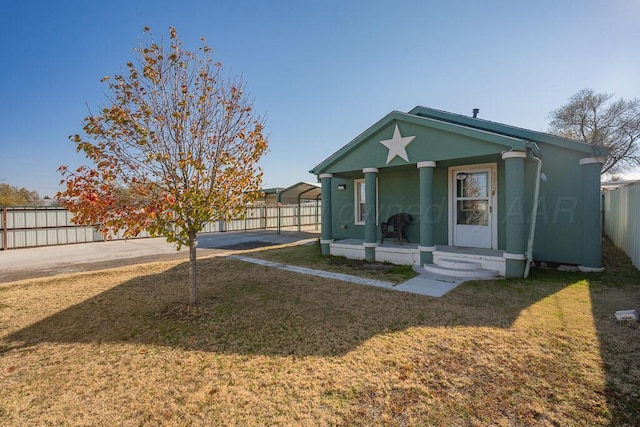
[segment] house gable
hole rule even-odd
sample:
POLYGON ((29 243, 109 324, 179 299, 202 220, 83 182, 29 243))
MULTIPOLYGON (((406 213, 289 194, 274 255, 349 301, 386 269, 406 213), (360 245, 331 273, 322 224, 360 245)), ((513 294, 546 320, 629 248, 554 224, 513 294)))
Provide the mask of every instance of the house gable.
POLYGON ((422 161, 435 161, 478 157, 513 150, 523 151, 526 147, 525 140, 436 119, 398 112, 392 112, 376 123, 348 144, 311 170, 312 174, 329 173, 340 173, 361 170, 366 167, 382 167, 415 164, 422 161), (396 156, 388 146, 395 145, 398 150, 396 156))

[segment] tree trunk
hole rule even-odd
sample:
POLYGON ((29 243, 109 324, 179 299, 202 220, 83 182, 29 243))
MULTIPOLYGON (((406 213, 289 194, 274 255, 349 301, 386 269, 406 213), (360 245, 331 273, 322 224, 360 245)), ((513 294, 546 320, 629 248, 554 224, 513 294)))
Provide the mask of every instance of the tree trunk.
POLYGON ((197 290, 197 276, 196 263, 197 259, 196 257, 197 235, 189 237, 189 256, 190 260, 189 269, 190 293, 190 303, 193 308, 196 308, 198 305, 197 290))

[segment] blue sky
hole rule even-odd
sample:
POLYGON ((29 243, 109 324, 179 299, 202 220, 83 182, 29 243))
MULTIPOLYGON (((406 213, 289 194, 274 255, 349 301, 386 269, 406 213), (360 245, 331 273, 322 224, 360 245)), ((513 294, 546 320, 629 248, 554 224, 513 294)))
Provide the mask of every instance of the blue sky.
POLYGON ((0 6, 2 56, 0 62, 0 178, 4 183, 36 190, 43 196, 56 194, 60 177, 56 170, 59 165, 77 166, 85 162, 67 136, 81 131, 81 119, 104 103, 106 86, 99 84, 101 76, 117 74, 129 59, 144 26, 150 26, 156 35, 167 34, 169 26, 175 26, 187 48, 196 47, 203 36, 224 66, 244 75, 258 112, 267 115, 270 151, 263 161, 265 187, 285 187, 300 181, 315 181, 309 170, 392 110, 409 111, 416 104, 467 115, 478 106, 481 118, 536 130, 547 130, 547 114, 581 89, 588 87, 624 98, 640 98, 640 0, 512 1, 350 1, 248 1, 81 0, 1 1, 0 6))

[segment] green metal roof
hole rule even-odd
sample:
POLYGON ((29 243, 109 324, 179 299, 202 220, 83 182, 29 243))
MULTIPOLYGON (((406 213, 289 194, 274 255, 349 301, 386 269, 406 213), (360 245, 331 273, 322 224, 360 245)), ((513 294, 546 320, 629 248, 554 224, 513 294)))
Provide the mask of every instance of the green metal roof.
POLYGON ((472 128, 527 140, 537 142, 559 146, 593 155, 595 157, 601 157, 608 154, 608 149, 603 146, 594 146, 588 143, 561 137, 543 132, 531 130, 491 121, 448 112, 421 106, 417 106, 408 113, 409 114, 465 125, 472 128))

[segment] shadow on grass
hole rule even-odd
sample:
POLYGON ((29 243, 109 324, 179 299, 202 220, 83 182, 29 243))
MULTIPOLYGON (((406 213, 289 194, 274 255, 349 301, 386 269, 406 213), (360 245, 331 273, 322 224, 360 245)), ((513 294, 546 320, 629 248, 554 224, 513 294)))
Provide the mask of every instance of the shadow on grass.
MULTIPOLYGON (((640 402, 637 384, 640 384, 640 328, 638 323, 617 322, 614 316, 615 310, 640 307, 640 273, 631 266, 626 256, 607 242, 604 247, 606 272, 597 274, 568 273, 535 269, 528 280, 514 279, 466 283, 439 299, 335 281, 278 270, 230 259, 212 258, 199 261, 200 314, 196 315, 184 310, 188 296, 186 262, 159 274, 139 276, 7 336, 0 353, 45 343, 133 343, 148 346, 166 346, 183 349, 232 354, 257 354, 275 356, 342 356, 375 336, 414 327, 454 327, 459 326, 509 328, 525 309, 581 280, 588 280, 594 321, 600 344, 610 416, 613 425, 640 425, 640 402)), ((99 281, 104 273, 86 273, 83 282, 99 281)))
MULTIPOLYGON (((195 317, 183 308, 188 298, 186 262, 160 274, 137 277, 5 337, 5 351, 18 347, 32 346, 42 342, 77 343, 129 342, 147 345, 173 346, 186 349, 239 354, 261 354, 287 356, 336 356, 345 354, 374 336, 415 326, 445 327, 450 326, 485 326, 501 328, 509 328, 523 309, 569 285, 575 277, 571 281, 541 282, 534 287, 524 280, 505 280, 467 283, 439 299, 340 282, 253 265, 230 259, 211 258, 199 261, 200 314, 195 317)), ((100 280, 88 273, 85 281, 100 280)))
POLYGON ((601 357, 603 361, 607 390, 607 396, 612 424, 618 426, 626 425, 633 426, 640 426, 640 322, 616 321, 615 312, 619 310, 632 309, 640 309, 640 271, 634 268, 628 256, 613 245, 610 240, 605 239, 603 248, 605 273, 590 275, 590 295, 594 321, 600 345, 601 357))

